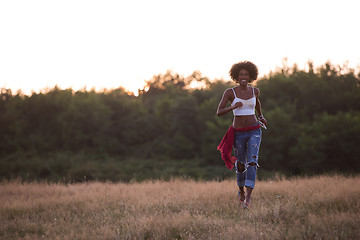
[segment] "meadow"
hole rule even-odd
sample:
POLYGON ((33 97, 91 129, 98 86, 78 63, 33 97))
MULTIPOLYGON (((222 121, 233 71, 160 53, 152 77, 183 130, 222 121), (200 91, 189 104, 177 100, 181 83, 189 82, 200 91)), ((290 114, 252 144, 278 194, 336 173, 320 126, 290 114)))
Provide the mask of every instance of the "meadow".
POLYGON ((339 175, 329 176, 323 175, 314 177, 280 178, 257 182, 253 195, 251 208, 245 210, 239 207, 237 196, 237 188, 235 180, 215 181, 197 181, 189 179, 173 179, 169 181, 153 181, 125 183, 93 182, 70 184, 42 183, 24 183, 15 180, 0 183, 0 239, 360 239, 360 176, 343 176, 339 175))

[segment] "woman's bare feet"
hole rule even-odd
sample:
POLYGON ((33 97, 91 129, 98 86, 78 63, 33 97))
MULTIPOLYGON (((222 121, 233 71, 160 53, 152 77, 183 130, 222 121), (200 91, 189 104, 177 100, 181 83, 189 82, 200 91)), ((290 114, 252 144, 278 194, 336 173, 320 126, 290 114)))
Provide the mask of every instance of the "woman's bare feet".
POLYGON ((243 187, 239 187, 238 195, 240 203, 244 202, 245 198, 245 192, 243 187))
POLYGON ((246 187, 246 195, 244 201, 244 205, 243 203, 244 208, 246 208, 250 206, 251 200, 251 194, 253 189, 249 187, 246 187))

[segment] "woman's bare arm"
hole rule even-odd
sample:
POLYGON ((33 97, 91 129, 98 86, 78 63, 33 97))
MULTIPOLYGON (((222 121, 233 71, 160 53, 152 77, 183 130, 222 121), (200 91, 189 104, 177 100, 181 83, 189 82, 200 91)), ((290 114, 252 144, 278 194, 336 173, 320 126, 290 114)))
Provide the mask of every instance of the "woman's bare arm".
POLYGON ((259 120, 265 124, 266 125, 267 123, 266 119, 263 117, 261 109, 261 103, 259 99, 260 91, 258 88, 255 88, 254 91, 255 91, 256 99, 256 104, 255 108, 258 114, 259 118, 259 120))
POLYGON ((229 112, 238 107, 241 107, 242 105, 242 103, 241 102, 237 102, 234 106, 226 107, 227 102, 230 101, 231 94, 231 90, 229 89, 227 89, 224 93, 217 109, 217 113, 216 111, 217 116, 221 116, 229 112))

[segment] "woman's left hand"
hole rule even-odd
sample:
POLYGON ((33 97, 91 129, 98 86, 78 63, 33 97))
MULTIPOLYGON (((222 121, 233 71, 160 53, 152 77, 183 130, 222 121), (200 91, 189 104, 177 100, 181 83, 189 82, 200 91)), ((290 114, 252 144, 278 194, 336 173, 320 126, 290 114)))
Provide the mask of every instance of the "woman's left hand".
POLYGON ((259 122, 260 121, 266 126, 267 125, 267 121, 264 117, 260 117, 262 118, 259 118, 259 122))

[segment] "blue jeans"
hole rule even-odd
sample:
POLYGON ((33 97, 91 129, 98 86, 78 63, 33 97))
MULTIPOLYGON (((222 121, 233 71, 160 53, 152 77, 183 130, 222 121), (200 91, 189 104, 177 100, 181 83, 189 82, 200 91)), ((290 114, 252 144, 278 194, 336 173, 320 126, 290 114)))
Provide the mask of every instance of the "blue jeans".
POLYGON ((262 133, 260 128, 255 130, 243 132, 235 132, 234 147, 234 155, 238 158, 235 164, 237 179, 237 183, 239 187, 247 186, 246 187, 254 188, 255 184, 256 174, 257 168, 259 167, 258 162, 258 157, 259 149, 261 141, 262 133), (241 163, 243 167, 241 170, 241 163))

